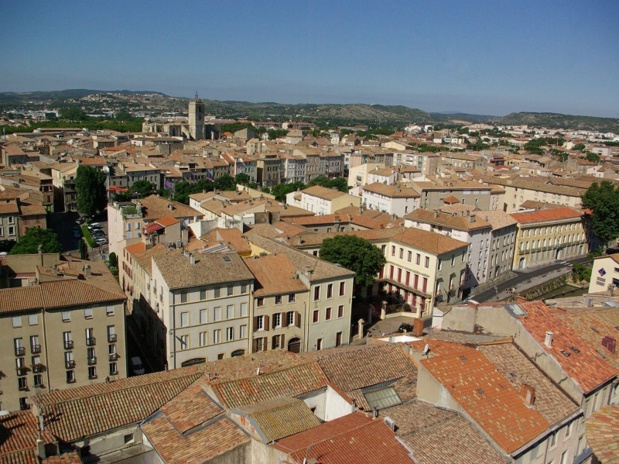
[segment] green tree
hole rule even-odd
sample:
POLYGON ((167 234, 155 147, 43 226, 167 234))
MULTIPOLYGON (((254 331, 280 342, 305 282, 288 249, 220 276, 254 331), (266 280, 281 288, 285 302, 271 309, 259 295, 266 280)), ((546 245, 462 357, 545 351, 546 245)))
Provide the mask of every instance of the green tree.
POLYGON ((88 255, 88 247, 84 238, 80 238, 78 246, 80 254, 81 259, 87 259, 88 255))
POLYGON ((613 184, 609 181, 604 181, 600 184, 596 183, 592 184, 582 198, 582 204, 584 208, 591 209, 593 213, 591 217, 593 231, 605 244, 619 237, 619 187, 615 188, 613 184))
POLYGON ((88 121, 89 117, 87 116, 86 112, 79 108, 75 107, 68 107, 59 109, 59 115, 60 119, 71 121, 88 121))
POLYGON ((589 151, 587 151, 586 156, 586 160, 593 162, 599 162, 600 160, 600 156, 597 154, 593 152, 589 151))
POLYGON ((94 168, 87 166, 78 166, 75 182, 77 194, 77 206, 79 211, 83 214, 88 215, 92 215, 99 211, 103 210, 107 202, 107 193, 105 184, 106 178, 106 174, 94 168))
POLYGON ((287 194, 295 191, 298 189, 303 189, 307 186, 301 182, 294 182, 296 183, 284 184, 279 184, 273 187, 270 193, 275 196, 276 200, 280 201, 284 201, 287 194))
POLYGON ((582 143, 579 143, 573 146, 574 151, 575 150, 579 150, 578 151, 584 152, 586 148, 586 145, 582 143))
POLYGON ((249 185, 250 181, 251 180, 249 175, 244 173, 240 173, 235 176, 235 180, 236 184, 245 185, 249 185))
POLYGON ((140 180, 133 183, 130 190, 138 194, 140 198, 144 198, 156 192, 156 186, 154 183, 144 180, 140 180))
POLYGON ((329 188, 335 188, 340 191, 346 193, 347 193, 349 189, 348 182, 346 178, 335 178, 330 180, 327 184, 328 189, 329 188))
POLYGON ((29 228, 24 236, 22 236, 11 250, 10 254, 36 254, 40 245, 42 246, 42 251, 45 253, 53 253, 62 251, 62 247, 58 239, 58 235, 50 229, 43 229, 34 227, 36 228, 29 228))
POLYGON ((309 187, 317 185, 321 186, 326 187, 329 181, 328 177, 327 177, 323 175, 322 176, 318 176, 310 181, 308 184, 309 187))
POLYGON ((236 190, 236 184, 235 180, 232 176, 228 175, 224 175, 215 180, 215 184, 216 188, 222 191, 232 191, 236 190))
POLYGON ((369 286, 373 284, 377 275, 386 262, 386 260, 381 250, 366 240, 353 235, 339 235, 333 238, 329 238, 324 240, 319 253, 320 258, 330 262, 339 264, 348 269, 355 272, 355 284, 365 287, 369 286))

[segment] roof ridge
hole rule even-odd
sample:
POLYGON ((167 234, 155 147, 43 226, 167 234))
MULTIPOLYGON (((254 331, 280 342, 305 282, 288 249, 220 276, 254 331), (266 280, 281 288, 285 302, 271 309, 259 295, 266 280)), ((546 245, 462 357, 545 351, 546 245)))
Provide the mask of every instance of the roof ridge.
POLYGON ((261 373, 260 375, 249 375, 249 376, 215 383, 211 383, 214 387, 218 387, 222 385, 225 385, 237 382, 258 378, 283 372, 302 366, 305 366, 311 364, 316 364, 321 373, 326 377, 326 375, 316 360, 309 360, 309 361, 296 364, 292 366, 285 367, 281 369, 265 373, 261 373))

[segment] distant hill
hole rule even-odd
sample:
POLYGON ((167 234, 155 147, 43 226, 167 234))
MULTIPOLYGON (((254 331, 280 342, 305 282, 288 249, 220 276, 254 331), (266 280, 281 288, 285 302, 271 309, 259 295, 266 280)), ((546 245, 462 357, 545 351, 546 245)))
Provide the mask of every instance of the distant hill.
POLYGON ((441 122, 462 121, 466 121, 472 123, 486 123, 491 120, 498 118, 498 116, 486 115, 480 115, 465 113, 458 112, 446 113, 438 113, 434 112, 430 114, 435 121, 441 122))
POLYGON ((522 112, 518 113, 512 113, 500 118, 493 119, 492 122, 496 124, 509 125, 527 125, 533 127, 544 127, 556 129, 562 129, 584 130, 619 133, 619 119, 572 115, 553 113, 543 113, 522 112))

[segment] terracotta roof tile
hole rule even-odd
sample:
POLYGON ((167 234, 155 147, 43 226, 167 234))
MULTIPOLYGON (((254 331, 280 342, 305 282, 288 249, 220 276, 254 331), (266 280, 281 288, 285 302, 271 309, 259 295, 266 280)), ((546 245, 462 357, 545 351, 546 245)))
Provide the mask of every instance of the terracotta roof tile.
POLYGON ((512 213, 511 216, 519 223, 531 223, 548 221, 579 218, 582 217, 582 213, 570 207, 560 207, 551 209, 535 211, 536 212, 512 213))
MULTIPOLYGON (((0 416, 0 462, 5 463, 30 463, 35 464, 39 462, 36 452, 39 424, 38 420, 31 411, 21 411, 3 416, 0 416)), ((47 430, 43 430, 42 438, 47 445, 55 442, 54 436, 47 430)))
POLYGON ((289 259, 285 254, 280 254, 276 255, 269 255, 261 257, 258 256, 245 259, 245 263, 255 277, 257 282, 253 294, 255 296, 284 294, 307 291, 307 288, 300 279, 296 278, 296 270, 289 259))
POLYGON ((381 420, 374 420, 362 413, 356 412, 325 423, 315 428, 278 441, 273 447, 288 454, 294 463, 301 464, 306 459, 317 459, 320 464, 366 464, 381 462, 409 464, 413 461, 408 452, 395 438, 395 433, 381 420))
POLYGON ((265 402, 241 407, 232 411, 232 413, 239 413, 250 418, 258 429, 263 441, 266 443, 284 438, 318 426, 322 423, 314 414, 303 400, 292 398, 277 398, 265 402))
POLYGON ((518 318, 525 328, 546 352, 553 356, 565 373, 575 381, 583 393, 588 393, 617 375, 617 370, 611 366, 573 330, 541 301, 518 303, 527 314, 518 318), (553 332, 551 348, 545 345, 546 332, 553 332))
POLYGON ((441 234, 414 228, 410 228, 399 234, 393 237, 393 240, 426 252, 439 256, 449 252, 468 247, 468 243, 445 236, 441 234))
POLYGON ((301 191, 305 194, 317 197, 323 199, 331 201, 332 200, 340 197, 347 194, 338 190, 335 190, 317 185, 315 186, 309 187, 301 191))
POLYGON ((523 399, 513 386, 497 371, 495 366, 480 351, 453 344, 450 352, 422 360, 421 363, 461 406, 466 412, 506 453, 510 453, 525 445, 547 430, 550 425, 546 419, 536 411, 527 407, 523 399))
POLYGON ((595 412, 587 421, 585 427, 587 441, 593 451, 596 458, 603 464, 619 464, 619 405, 611 405, 603 408, 595 412))
POLYGON ((328 382, 323 372, 315 361, 270 373, 227 382, 220 383, 213 385, 213 390, 226 407, 233 408, 262 402, 284 396, 291 397, 296 397, 309 392, 317 390, 326 386, 328 382))
POLYGON ((395 422, 397 428, 396 433, 413 451, 413 455, 419 464, 455 464, 468 463, 505 464, 508 460, 500 455, 497 451, 473 425, 459 413, 436 407, 417 401, 412 401, 406 404, 391 408, 384 413, 395 422))
POLYGON ((46 415, 45 428, 61 440, 69 442, 129 424, 141 421, 152 414, 194 382, 200 378, 201 372, 194 368, 184 368, 118 380, 114 382, 97 384, 71 389, 53 391, 37 395, 31 400, 38 405, 41 413, 46 415))

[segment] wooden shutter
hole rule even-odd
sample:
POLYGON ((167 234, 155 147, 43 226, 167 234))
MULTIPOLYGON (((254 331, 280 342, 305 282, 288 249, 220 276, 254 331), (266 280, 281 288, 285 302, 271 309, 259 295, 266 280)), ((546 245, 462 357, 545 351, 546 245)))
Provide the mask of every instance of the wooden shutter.
POLYGON ((300 328, 301 326, 301 316, 300 312, 295 312, 295 323, 296 327, 300 328))
POLYGON ((253 332, 256 332, 258 329, 258 316, 254 316, 253 321, 253 332))
POLYGON ((269 317, 270 316, 266 315, 264 317, 264 330, 268 331, 269 329, 269 317))

